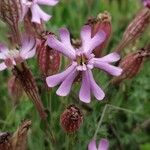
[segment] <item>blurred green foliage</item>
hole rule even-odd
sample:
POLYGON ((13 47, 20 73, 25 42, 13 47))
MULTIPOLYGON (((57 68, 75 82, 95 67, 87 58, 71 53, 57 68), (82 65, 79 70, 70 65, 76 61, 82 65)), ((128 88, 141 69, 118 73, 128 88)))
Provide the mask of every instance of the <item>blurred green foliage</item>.
MULTIPOLYGON (((55 93, 56 89, 54 88, 48 93, 41 88, 41 93, 43 102, 47 110, 49 110, 49 122, 57 142, 53 144, 52 143, 47 135, 45 135, 44 128, 36 111, 30 100, 24 95, 17 106, 13 106, 11 98, 8 94, 7 83, 12 74, 7 70, 0 73, 0 105, 1 103, 0 112, 0 131, 9 131, 13 133, 22 120, 28 119, 32 119, 32 127, 29 133, 28 146, 28 150, 86 150, 89 142, 92 138, 97 127, 98 122, 105 104, 108 103, 117 106, 132 110, 135 113, 129 113, 111 109, 107 110, 103 123, 99 130, 97 137, 98 140, 103 137, 109 138, 110 144, 110 149, 115 150, 149 150, 150 148, 150 105, 149 106, 150 98, 150 73, 149 60, 146 60, 140 72, 134 79, 123 82, 120 87, 116 87, 109 85, 105 90, 107 95, 104 101, 100 102, 94 99, 92 101, 88 106, 92 109, 91 113, 84 109, 83 108, 84 116, 84 121, 78 133, 71 135, 66 134, 60 127, 59 119, 60 115, 69 104, 75 103, 82 108, 76 96, 74 100, 71 96, 65 97, 58 97, 55 93)), ((86 21, 88 17, 97 15, 97 14, 106 10, 112 15, 113 32, 112 37, 108 46, 104 51, 105 54, 113 50, 122 37, 124 31, 128 24, 142 7, 140 1, 136 0, 64 0, 60 0, 60 3, 56 6, 52 8, 46 7, 45 10, 54 16, 47 24, 47 29, 56 33, 60 27, 64 26, 68 28, 74 37, 79 37, 80 29, 86 21)), ((124 53, 140 48, 150 41, 150 32, 146 32, 135 44, 124 50, 124 53)), ((43 85, 39 79, 41 74, 38 69, 36 59, 28 61, 28 64, 32 70, 40 88, 43 85)), ((100 72, 95 72, 95 77, 99 84, 104 88, 108 82, 110 78, 100 72)), ((6 41, 7 37, 7 28, 1 21, 0 26, 0 41, 6 41)), ((74 88, 74 92, 78 93, 78 86, 74 88)))

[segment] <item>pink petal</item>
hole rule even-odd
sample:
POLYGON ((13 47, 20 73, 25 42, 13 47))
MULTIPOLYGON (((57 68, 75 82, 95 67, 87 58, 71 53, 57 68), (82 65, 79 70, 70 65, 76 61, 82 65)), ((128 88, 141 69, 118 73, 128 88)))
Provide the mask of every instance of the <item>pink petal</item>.
POLYGON ((19 20, 22 21, 23 21, 23 20, 27 13, 29 9, 29 7, 24 4, 27 2, 22 2, 22 14, 20 14, 20 16, 19 20))
POLYGON ((101 139, 99 145, 98 146, 98 150, 108 150, 109 145, 109 141, 106 139, 101 139))
POLYGON ((94 64, 94 66, 105 71, 114 76, 120 76, 122 72, 122 69, 119 67, 114 66, 109 64, 105 62, 97 61, 95 61, 94 64))
POLYGON ((2 63, 0 63, 0 71, 2 71, 6 69, 7 67, 4 62, 2 63))
POLYGON ((100 61, 111 63, 111 62, 115 62, 119 60, 120 60, 120 55, 118 53, 114 52, 112 53, 111 53, 101 58, 95 58, 95 60, 100 61))
POLYGON ((69 31, 65 28, 62 28, 59 30, 60 38, 62 42, 67 48, 67 50, 68 48, 70 52, 71 51, 74 55, 75 53, 75 51, 71 44, 70 35, 69 31))
POLYGON ((33 4, 31 8, 32 16, 32 22, 35 22, 39 24, 41 23, 41 20, 46 21, 47 21, 52 17, 46 13, 36 4, 34 4, 34 6, 33 4))
POLYGON ((33 37, 25 35, 22 40, 22 46, 20 50, 20 55, 23 59, 27 59, 33 57, 35 55, 36 51, 36 39, 33 38, 33 37))
POLYGON ((43 5, 47 5, 52 6, 56 5, 59 1, 60 0, 37 0, 37 3, 43 5))
POLYGON ((4 52, 7 51, 8 53, 9 50, 4 44, 0 43, 0 52, 4 52))
POLYGON ((36 39, 31 36, 24 34, 22 37, 21 42, 22 46, 20 50, 23 55, 29 51, 34 47, 36 43, 36 39))
POLYGON ((100 31, 96 33, 92 39, 91 38, 90 44, 87 50, 86 51, 87 54, 91 54, 94 49, 98 46, 103 43, 106 37, 106 36, 105 32, 101 31, 100 31))
POLYGON ((86 46, 86 42, 87 44, 89 40, 90 42, 91 36, 91 27, 88 25, 86 25, 82 27, 80 35, 81 36, 82 44, 83 45, 85 45, 82 47, 86 46))
POLYGON ((36 45, 34 48, 27 53, 26 53, 24 57, 21 58, 25 59, 28 59, 34 57, 36 53, 36 45))
POLYGON ((6 59, 6 57, 4 53, 0 53, 0 59, 4 59, 2 60, 6 59))
POLYGON ((4 44, 0 43, 0 59, 4 59, 2 60, 6 59, 6 55, 8 54, 9 50, 4 44))
POLYGON ((104 42, 105 38, 106 38, 106 34, 102 31, 97 32, 93 38, 91 38, 91 27, 87 25, 83 27, 81 31, 82 49, 83 47, 84 52, 88 54, 91 54, 93 50, 103 42, 104 42))
POLYGON ((88 150, 97 150, 96 146, 96 142, 93 138, 93 140, 91 140, 88 146, 88 150))
POLYGON ((80 90, 79 95, 80 100, 86 103, 89 103, 91 100, 90 87, 90 83, 88 75, 88 71, 83 71, 82 74, 82 82, 80 90))
POLYGON ((71 87, 75 78, 76 77, 78 73, 76 69, 76 67, 66 78, 62 83, 58 89, 56 93, 57 93, 57 95, 61 96, 65 96, 69 94, 71 89, 71 87))
POLYGON ((64 71, 61 73, 47 77, 46 80, 47 84, 49 87, 53 87, 59 84, 75 69, 75 66, 78 65, 74 63, 64 71))
POLYGON ((69 49, 68 49, 67 45, 64 45, 66 44, 59 41, 52 35, 50 35, 49 37, 48 35, 48 40, 47 41, 49 46, 54 49, 60 52, 61 53, 62 53, 66 56, 74 60, 75 58, 75 52, 74 52, 69 49))
POLYGON ((105 94, 102 89, 98 86, 93 77, 92 72, 93 71, 89 70, 89 76, 91 88, 93 95, 99 100, 100 100, 104 99, 105 95, 105 94))

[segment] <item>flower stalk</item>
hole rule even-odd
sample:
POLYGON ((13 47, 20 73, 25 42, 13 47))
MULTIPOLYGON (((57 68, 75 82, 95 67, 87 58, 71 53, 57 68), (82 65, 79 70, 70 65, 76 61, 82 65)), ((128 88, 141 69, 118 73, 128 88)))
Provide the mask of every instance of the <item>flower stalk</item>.
POLYGON ((96 137, 98 133, 100 127, 103 121, 104 117, 106 113, 106 110, 110 108, 112 108, 120 111, 124 111, 130 113, 134 113, 134 112, 125 108, 123 108, 109 104, 106 104, 104 107, 104 108, 102 112, 102 114, 98 123, 98 125, 96 131, 95 131, 93 139, 96 139, 96 137))

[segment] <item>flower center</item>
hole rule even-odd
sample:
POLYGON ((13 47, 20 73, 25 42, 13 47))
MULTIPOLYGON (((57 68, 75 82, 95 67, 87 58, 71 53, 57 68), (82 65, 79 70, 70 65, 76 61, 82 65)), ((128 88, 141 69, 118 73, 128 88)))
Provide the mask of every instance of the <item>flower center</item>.
POLYGON ((19 51, 16 49, 12 50, 11 49, 8 53, 8 57, 11 58, 17 58, 19 55, 19 51))
POLYGON ((76 58, 77 66, 77 70, 80 71, 84 71, 88 69, 86 68, 92 69, 93 68, 92 59, 92 58, 96 57, 92 54, 91 54, 87 57, 84 53, 78 52, 77 53, 76 58))
POLYGON ((88 63, 88 60, 84 54, 80 54, 82 55, 76 57, 76 58, 78 65, 83 65, 88 63))

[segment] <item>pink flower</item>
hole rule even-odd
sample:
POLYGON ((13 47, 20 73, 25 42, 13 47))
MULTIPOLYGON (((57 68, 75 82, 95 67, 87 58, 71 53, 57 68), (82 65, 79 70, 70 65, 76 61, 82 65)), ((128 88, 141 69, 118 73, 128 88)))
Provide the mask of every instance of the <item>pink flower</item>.
POLYGON ((47 77, 46 81, 49 87, 53 87, 59 84, 61 84, 56 93, 61 96, 65 96, 69 94, 72 85, 74 80, 80 72, 82 75, 82 81, 81 88, 79 93, 79 97, 81 101, 88 103, 90 102, 91 96, 91 91, 95 97, 99 100, 103 99, 105 95, 102 89, 98 86, 93 77, 92 72, 91 70, 95 67, 103 70, 114 76, 118 76, 121 74, 122 70, 121 68, 113 66, 110 63, 118 61, 121 57, 116 53, 114 52, 101 58, 95 58, 93 53, 92 53, 94 49, 102 43, 105 39, 105 33, 102 31, 97 32, 93 38, 91 38, 91 27, 89 26, 84 26, 81 31, 81 35, 82 45, 81 47, 77 49, 73 48, 73 47, 70 42, 70 35, 68 30, 66 29, 61 29, 60 32, 60 39, 61 41, 58 40, 52 35, 49 36, 47 41, 49 46, 54 49, 62 53, 73 61, 72 62, 71 64, 66 70, 61 73, 47 77))
POLYGON ((142 0, 144 5, 145 6, 149 8, 150 8, 150 0, 142 0))
POLYGON ((57 4, 58 2, 58 0, 22 0, 23 12, 23 17, 24 17, 30 8, 32 15, 32 20, 30 21, 37 23, 39 23, 40 25, 41 21, 41 20, 46 21, 48 21, 51 17, 51 16, 44 12, 39 6, 40 5, 44 5, 53 6, 57 4))
POLYGON ((98 149, 97 149, 96 142, 93 138, 93 141, 92 139, 88 146, 88 150, 103 150, 108 150, 109 144, 108 140, 106 139, 101 139, 98 146, 98 149))
POLYGON ((25 60, 31 58, 35 55, 36 51, 36 40, 34 38, 25 36, 22 40, 22 45, 20 49, 15 49, 9 50, 4 44, 0 44, 0 59, 4 60, 2 61, 4 62, 0 63, 0 71, 5 70, 7 68, 12 67, 18 64, 19 64, 25 60))

